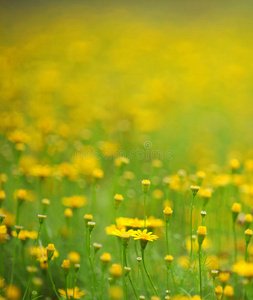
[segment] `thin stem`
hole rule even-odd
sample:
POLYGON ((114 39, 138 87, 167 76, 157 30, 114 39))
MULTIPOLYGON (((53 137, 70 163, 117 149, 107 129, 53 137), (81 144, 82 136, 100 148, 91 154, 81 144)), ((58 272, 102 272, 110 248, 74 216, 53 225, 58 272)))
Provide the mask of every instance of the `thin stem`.
POLYGON ((194 205, 194 200, 195 196, 193 195, 191 204, 190 215, 190 224, 191 228, 190 233, 191 244, 190 255, 190 262, 192 261, 193 245, 193 237, 192 239, 193 231, 192 217, 194 205))
POLYGON ((18 234, 17 232, 17 237, 16 237, 14 249, 12 263, 12 269, 11 274, 10 285, 12 285, 13 281, 14 273, 14 269, 16 257, 16 254, 18 242, 18 234))
MULTIPOLYGON (((68 293, 67 286, 68 286, 67 283, 67 275, 65 275, 65 286, 66 298, 69 299, 68 297, 68 293)), ((73 297, 74 300, 74 295, 73 297)), ((73 293, 74 294, 74 290, 73 293)))
MULTIPOLYGON (((24 294, 22 300, 25 300, 27 293, 30 287, 32 277, 32 273, 30 273, 28 283, 26 287, 26 289, 24 294)), ((42 223, 40 223, 38 231, 37 239, 35 240, 34 244, 36 248, 38 247, 40 236, 42 227, 42 223)), ((34 266, 35 262, 35 260, 34 260, 32 265, 34 266)))
POLYGON ((233 229, 234 243, 234 262, 236 262, 237 258, 237 239, 235 225, 235 221, 233 221, 233 229))
POLYGON ((94 299, 94 279, 95 277, 93 265, 91 255, 91 247, 90 243, 91 235, 89 232, 88 237, 88 254, 90 265, 91 270, 92 274, 92 282, 91 286, 92 290, 92 299, 94 299))
POLYGON ((246 241, 245 254, 245 262, 247 262, 248 256, 248 247, 249 243, 247 242, 246 241))
POLYGON ((213 277, 213 300, 215 300, 215 277, 213 277))
POLYGON ((171 267, 171 271, 173 283, 176 291, 177 294, 178 292, 178 290, 176 282, 174 276, 173 267, 171 267))
POLYGON ((158 296, 158 293, 155 287, 149 274, 147 270, 145 262, 144 249, 142 249, 142 260, 144 269, 147 276, 154 292, 155 292, 156 296, 158 296))
POLYGON ((104 283, 104 279, 105 269, 103 266, 102 268, 101 283, 100 295, 100 299, 102 300, 103 298, 104 283))
MULTIPOLYGON (((123 246, 123 265, 127 267, 127 246, 123 246)), ((129 280, 133 290, 136 298, 138 299, 138 295, 133 283, 133 281, 131 275, 132 274, 128 274, 129 280)), ((127 289, 127 286, 126 287, 127 289)))
POLYGON ((74 278, 73 291, 73 299, 75 299, 75 293, 76 279, 76 272, 74 272, 74 278))
POLYGON ((168 231, 169 223, 167 220, 166 225, 166 239, 167 253, 167 254, 171 253, 169 251, 169 242, 168 231))
POLYGON ((146 230, 146 222, 147 218, 146 213, 146 198, 147 194, 148 193, 144 192, 144 227, 146 230))
POLYGON ((167 266, 167 277, 166 275, 167 283, 167 291, 169 291, 169 269, 167 266))
POLYGON ((17 200, 17 205, 16 220, 16 225, 19 225, 19 220, 20 212, 20 208, 21 202, 20 204, 19 200, 17 200))
POLYGON ((203 296, 202 293, 202 281, 201 266, 201 244, 199 244, 199 279, 200 295, 201 300, 203 296))
POLYGON ((92 189, 91 193, 92 191, 91 200, 91 207, 92 205, 91 209, 92 213, 94 213, 96 206, 96 184, 94 181, 92 184, 92 189))
MULTIPOLYGON (((124 269, 123 279, 122 277, 123 281, 124 297, 125 300, 129 299, 128 298, 127 284, 126 279, 126 273, 124 269)), ((127 250, 126 246, 121 247, 123 248, 123 268, 127 266, 126 253, 126 248, 127 250)))
POLYGON ((59 300, 61 300, 61 299, 58 294, 56 288, 52 277, 51 268, 50 261, 48 261, 48 272, 51 284, 54 291, 54 292, 59 300))

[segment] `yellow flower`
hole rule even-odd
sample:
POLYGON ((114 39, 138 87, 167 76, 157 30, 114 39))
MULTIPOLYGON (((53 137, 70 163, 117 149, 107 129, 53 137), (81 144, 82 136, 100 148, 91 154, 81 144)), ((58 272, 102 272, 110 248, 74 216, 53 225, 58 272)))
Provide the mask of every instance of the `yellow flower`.
POLYGON ((65 299, 69 298, 67 299, 80 299, 84 294, 85 296, 85 292, 84 291, 80 291, 78 287, 73 288, 69 289, 67 289, 67 294, 66 296, 66 291, 63 289, 58 289, 59 292, 61 296, 65 298, 65 299))
POLYGON ((24 189, 20 189, 16 191, 15 190, 15 195, 16 199, 20 200, 18 201, 23 201, 27 200, 27 191, 24 189))
POLYGON ((199 186, 192 186, 190 187, 194 197, 195 196, 196 196, 200 188, 199 186))
POLYGON ((117 226, 113 224, 111 225, 106 227, 105 230, 107 235, 114 235, 113 233, 116 229, 120 230, 122 229, 126 229, 126 227, 124 226, 119 225, 121 226, 117 226))
POLYGON ((144 227, 144 220, 140 220, 137 218, 124 218, 120 217, 122 218, 117 218, 117 226, 120 227, 125 227, 129 228, 138 229, 144 227))
POLYGON ((7 229, 6 225, 0 225, 0 242, 5 242, 6 239, 7 229))
POLYGON ((109 270, 111 276, 115 278, 117 278, 121 276, 123 272, 122 266, 119 264, 112 264, 109 270))
POLYGON ((96 179, 102 179, 104 177, 104 173, 102 169, 95 168, 92 173, 93 178, 96 179))
POLYGON ((246 214, 245 217, 244 222, 248 223, 252 223, 253 219, 253 218, 252 214, 246 214))
POLYGON ((240 213, 242 208, 242 205, 239 203, 234 203, 232 206, 232 212, 236 213, 240 213))
POLYGON ((26 144, 29 140, 29 138, 27 134, 20 130, 16 130, 14 131, 10 133, 9 132, 8 138, 12 143, 19 144, 26 144))
POLYGON ((215 292, 217 299, 217 300, 221 300, 223 294, 223 290, 222 286, 218 286, 215 288, 215 292))
POLYGON ((151 180, 147 180, 146 179, 142 180, 142 188, 144 193, 145 193, 149 190, 151 182, 149 181, 151 180))
POLYGON ((66 208, 64 212, 64 214, 65 218, 70 219, 68 218, 72 218, 73 214, 72 210, 70 208, 66 208))
POLYGON ((234 288, 232 286, 228 285, 226 285, 224 289, 224 295, 227 297, 232 297, 234 294, 234 288))
POLYGON ((6 194, 4 190, 0 190, 0 204, 1 206, 1 202, 5 200, 6 196, 6 194))
POLYGON ((121 287, 115 286, 110 286, 109 291, 110 299, 119 300, 123 298, 123 292, 121 287))
POLYGON ((100 256, 100 260, 104 263, 109 263, 111 260, 111 255, 110 254, 105 252, 106 253, 104 253, 100 256))
POLYGON ((62 267, 64 269, 69 269, 70 267, 70 260, 66 259, 68 260, 63 260, 62 267))
POLYGON ((230 277, 230 273, 228 272, 220 272, 219 274, 219 278, 222 283, 227 283, 229 281, 230 277))
MULTIPOLYGON (((151 217, 148 218, 146 224, 147 227, 150 228, 154 228, 163 227, 165 224, 163 220, 159 219, 157 219, 151 216, 151 217)), ((141 227, 144 227, 144 219, 143 222, 143 226, 141 227)))
POLYGON ((72 264, 76 264, 79 263, 81 258, 79 253, 74 251, 72 251, 68 253, 68 258, 72 264))
POLYGON ((129 237, 133 236, 133 232, 135 232, 131 229, 127 231, 125 228, 121 228, 120 230, 118 229, 116 229, 110 234, 118 236, 121 238, 131 238, 129 237))
MULTIPOLYGON (((35 231, 33 231, 21 230, 18 235, 18 238, 24 241, 27 239, 37 239, 38 233, 35 231)), ((17 233, 16 231, 12 231, 12 236, 17 237, 17 233)))
POLYGON ((158 236, 157 235, 153 235, 152 232, 147 232, 147 229, 142 230, 144 231, 138 230, 133 232, 132 236, 134 237, 134 240, 142 240, 149 241, 153 242, 153 241, 158 239, 158 236))
POLYGON ((123 200, 123 196, 120 194, 116 194, 114 197, 115 207, 118 208, 119 208, 119 207, 121 204, 123 200))
POLYGON ((31 175, 32 175, 36 177, 40 177, 42 179, 49 177, 52 175, 52 170, 50 166, 48 165, 36 165, 32 167, 31 171, 31 175))
POLYGON ((68 197, 64 197, 62 200, 62 204, 65 206, 75 208, 79 208, 85 206, 87 203, 87 198, 85 196, 77 195, 73 195, 75 196, 68 197))
POLYGON ((230 162, 230 166, 232 170, 238 170, 240 167, 240 163, 238 159, 232 159, 230 162))
POLYGON ((85 222, 87 222, 87 223, 93 220, 93 215, 89 214, 85 214, 84 217, 85 222))
POLYGON ((16 300, 20 299, 21 295, 21 291, 20 290, 17 286, 13 285, 10 285, 6 287, 5 294, 7 298, 7 299, 12 300, 16 300))
POLYGON ((198 235, 204 236, 208 233, 207 232, 206 226, 199 226, 197 232, 198 235))
POLYGON ((153 197, 158 200, 162 199, 164 194, 162 190, 160 189, 155 189, 153 192, 153 197))
POLYGON ((232 270, 234 272, 244 277, 251 278, 253 277, 253 263, 249 263, 242 260, 233 265, 232 270))

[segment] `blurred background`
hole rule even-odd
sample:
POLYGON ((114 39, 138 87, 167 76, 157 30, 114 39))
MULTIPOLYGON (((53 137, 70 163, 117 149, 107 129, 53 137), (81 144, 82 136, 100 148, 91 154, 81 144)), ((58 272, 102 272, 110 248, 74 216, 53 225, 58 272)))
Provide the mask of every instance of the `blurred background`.
POLYGON ((152 141, 152 149, 171 150, 174 158, 166 162, 173 171, 183 167, 192 171, 213 163, 225 165, 233 156, 242 160, 252 157, 253 104, 252 100, 253 88, 253 37, 252 1, 65 1, 0 1, 1 46, 0 51, 0 129, 4 134, 19 128, 29 136, 27 154, 36 157, 44 163, 53 162, 71 161, 80 145, 90 145, 101 150, 109 150, 111 154, 118 149, 135 149, 147 141, 152 141), (46 154, 40 150, 46 145, 46 154))

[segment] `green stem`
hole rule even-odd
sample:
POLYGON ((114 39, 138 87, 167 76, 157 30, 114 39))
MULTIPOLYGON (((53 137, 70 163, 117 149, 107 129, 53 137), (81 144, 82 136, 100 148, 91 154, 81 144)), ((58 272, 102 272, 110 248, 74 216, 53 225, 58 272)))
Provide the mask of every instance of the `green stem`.
POLYGON ((96 206, 96 184, 94 181, 92 184, 92 188, 91 203, 91 207, 92 205, 91 209, 92 213, 94 213, 96 206))
POLYGON ((190 215, 190 224, 191 228, 190 233, 191 244, 190 255, 190 262, 192 262, 193 245, 193 238, 192 240, 193 230, 192 217, 194 205, 194 200, 195 196, 193 195, 191 204, 190 215))
POLYGON ((102 268, 101 283, 100 295, 100 299, 102 300, 103 298, 104 283, 104 277, 105 269, 103 266, 102 268))
POLYGON ((166 275, 167 283, 167 291, 169 291, 169 269, 167 266, 167 277, 166 275))
POLYGON ((16 225, 19 225, 20 209, 20 205, 22 204, 18 201, 20 200, 17 200, 17 205, 16 220, 16 225))
POLYGON ((215 300, 215 277, 213 277, 213 300, 215 300))
POLYGON ((169 240, 168 231, 169 223, 167 220, 166 225, 166 239, 167 253, 167 254, 171 253, 169 251, 169 240))
POLYGON ((145 260, 144 251, 146 250, 142 249, 141 252, 142 250, 142 260, 144 269, 147 276, 154 292, 155 292, 156 296, 158 296, 158 293, 155 287, 149 274, 146 267, 145 260))
MULTIPOLYGON (((122 278, 123 280, 124 297, 125 300, 129 299, 128 298, 127 284, 126 279, 126 273, 124 268, 124 273, 122 278)), ((126 249, 126 246, 123 245, 123 268, 127 266, 126 251, 127 247, 126 249)))
POLYGON ((12 285, 14 276, 14 269, 16 257, 17 246, 18 244, 18 234, 17 232, 17 237, 14 239, 16 239, 15 242, 14 250, 13 254, 12 265, 11 277, 10 281, 10 285, 12 285))
POLYGON ((148 193, 144 192, 144 228, 146 228, 146 222, 147 218, 146 211, 146 198, 147 194, 148 193))
POLYGON ((245 254, 245 262, 247 262, 248 256, 248 247, 249 243, 247 242, 246 241, 245 254))
POLYGON ((75 299, 75 294, 76 280, 76 272, 74 272, 74 278, 73 291, 73 299, 75 299))
POLYGON ((92 274, 92 282, 91 286, 92 290, 92 299, 96 299, 93 297, 95 296, 94 293, 94 279, 95 277, 93 265, 91 255, 91 246, 90 242, 91 238, 91 234, 89 232, 88 237, 88 254, 90 265, 91 270, 92 274))
POLYGON ((171 267, 171 271, 173 283, 175 288, 176 293, 178 294, 178 290, 176 282, 174 276, 173 267, 171 267))
MULTIPOLYGON (((69 298, 68 299, 68 294, 67 285, 68 287, 67 282, 67 275, 65 275, 65 285, 66 299, 68 300, 69 298)), ((74 297, 73 295, 73 300, 74 298, 74 297)), ((74 290, 73 293, 74 294, 74 290)))
POLYGON ((235 224, 235 220, 233 223, 233 229, 234 243, 234 262, 236 262, 237 258, 237 240, 236 233, 235 224))
MULTIPOLYGON (((25 293, 24 294, 22 300, 25 300, 27 293, 30 287, 32 277, 32 273, 30 273, 28 283, 26 287, 25 293)), ((38 247, 40 235, 41 233, 42 223, 40 223, 38 231, 38 234, 37 239, 36 239, 34 244, 36 248, 38 247)), ((33 263, 33 267, 35 263, 35 262, 34 260, 33 263)))
POLYGON ((48 261, 48 272, 51 284, 55 294, 59 300, 61 300, 61 299, 58 294, 56 288, 52 277, 51 268, 50 261, 48 261))
POLYGON ((201 300, 203 296, 202 293, 202 280, 201 265, 201 244, 199 244, 199 279, 200 295, 201 300))

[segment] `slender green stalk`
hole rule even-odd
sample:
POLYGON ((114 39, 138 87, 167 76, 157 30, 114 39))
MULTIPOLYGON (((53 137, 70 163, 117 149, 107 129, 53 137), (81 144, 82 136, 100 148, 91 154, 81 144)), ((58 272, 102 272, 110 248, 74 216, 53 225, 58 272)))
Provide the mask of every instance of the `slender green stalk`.
MULTIPOLYGON (((69 299, 68 297, 68 293, 67 286, 68 288, 67 279, 67 275, 65 275, 65 285, 66 299, 68 300, 69 299)), ((73 293, 74 295, 74 290, 73 293)), ((73 298, 74 300, 74 297, 73 298)))
POLYGON ((104 299, 103 298, 104 285, 104 281, 105 269, 103 266, 102 268, 101 282, 100 293, 100 300, 104 299))
POLYGON ((90 265, 91 270, 92 274, 92 282, 91 286, 92 292, 92 299, 96 299, 93 297, 95 297, 94 286, 95 277, 93 265, 91 255, 91 244, 90 246, 91 235, 89 231, 88 238, 88 254, 90 265))
POLYGON ((174 276, 173 267, 172 265, 171 270, 172 278, 176 293, 177 294, 178 294, 178 290, 176 282, 174 276))
POLYGON ((97 186, 95 182, 92 183, 91 199, 91 209, 92 213, 94 213, 96 206, 96 188, 97 186))
POLYGON ((15 242, 13 255, 12 264, 12 269, 11 274, 10 285, 12 285, 14 276, 14 268, 16 259, 16 255, 18 243, 18 234, 17 232, 17 237, 15 238, 15 242))
POLYGON ((169 251, 169 242, 168 231, 169 223, 167 220, 166 225, 166 239, 167 253, 167 254, 171 253, 169 251))
POLYGON ((146 200, 147 194, 148 193, 144 192, 144 227, 146 230, 146 222, 147 218, 146 211, 146 200))
MULTIPOLYGON (((26 287, 25 293, 24 294, 22 300, 25 300, 27 293, 30 287, 32 277, 32 273, 30 273, 28 283, 26 287)), ((37 249, 38 246, 40 237, 42 225, 44 223, 40 223, 38 231, 38 234, 37 239, 36 239, 34 244, 37 249)), ((33 263, 33 267, 35 263, 35 262, 34 260, 33 263)))
POLYGON ((61 298, 59 296, 57 291, 52 277, 51 268, 50 261, 48 261, 48 272, 51 284, 55 294, 59 300, 61 300, 61 298))
POLYGON ((247 262, 248 256, 248 248, 249 242, 246 242, 245 251, 245 262, 247 262))
POLYGON ((213 277, 213 300, 215 300, 215 277, 213 277))
POLYGON ((167 283, 167 291, 169 291, 169 270, 170 272, 169 267, 167 267, 166 281, 167 283))
POLYGON ((75 298, 75 294, 76 280, 76 272, 74 272, 74 278, 73 291, 73 299, 75 299, 74 296, 75 298))
MULTIPOLYGON (((127 246, 124 246, 123 244, 123 264, 124 268, 126 265, 126 267, 128 266, 127 263, 127 246)), ((129 280, 135 295, 136 299, 138 299, 138 295, 136 290, 132 279, 131 274, 128 274, 129 280)), ((126 287, 127 289, 127 284, 126 287)))
POLYGON ((237 239, 235 225, 235 220, 233 223, 233 230, 234 244, 234 262, 236 262, 237 258, 237 239))
POLYGON ((149 274, 146 267, 145 260, 144 250, 145 251, 144 249, 140 250, 142 251, 142 260, 144 269, 146 274, 148 278, 152 288, 156 295, 157 297, 158 295, 158 293, 149 274))
POLYGON ((18 200, 17 199, 17 203, 16 218, 16 225, 19 225, 20 211, 21 202, 18 200))
POLYGON ((201 300, 203 298, 202 285, 202 274, 201 270, 202 272, 201 268, 202 270, 201 265, 201 244, 199 244, 199 284, 200 292, 200 296, 201 300))
MULTIPOLYGON (((128 298, 127 284, 126 277, 126 272, 124 268, 124 273, 122 278, 123 280, 123 285, 124 295, 124 299, 127 300, 128 298)), ((123 248, 123 268, 127 266, 126 253, 126 246, 121 247, 123 248)))
POLYGON ((193 214, 194 202, 195 196, 193 195, 191 203, 190 216, 190 224, 191 228, 190 233, 191 244, 190 255, 190 262, 192 262, 193 245, 193 239, 192 237, 193 233, 192 214, 193 214))

